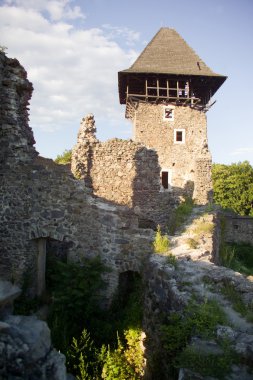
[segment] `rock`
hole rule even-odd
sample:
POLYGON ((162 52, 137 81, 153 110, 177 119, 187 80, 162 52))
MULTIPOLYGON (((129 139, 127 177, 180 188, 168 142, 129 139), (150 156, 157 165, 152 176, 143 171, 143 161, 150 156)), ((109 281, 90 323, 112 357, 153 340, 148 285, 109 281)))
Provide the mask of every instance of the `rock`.
POLYGON ((66 375, 65 358, 63 354, 59 353, 51 347, 50 331, 46 323, 33 316, 29 317, 25 316, 8 316, 5 321, 0 323, 3 328, 0 335, 0 379, 18 380, 18 379, 47 380, 66 380, 66 375))
POLYGON ((229 339, 230 341, 234 341, 236 337, 237 334, 235 332, 231 327, 227 326, 217 326, 217 332, 216 332, 218 340, 219 339, 229 339))
POLYGON ((16 299, 21 293, 21 289, 17 286, 8 281, 0 281, 0 315, 2 316, 12 311, 12 306, 14 299, 16 299))
POLYGON ((36 317, 32 316, 10 316, 4 321, 11 326, 10 330, 10 334, 13 336, 19 337, 22 341, 28 345, 29 349, 29 354, 27 357, 27 362, 31 362, 36 361, 44 357, 49 353, 51 344, 50 331, 46 323, 37 319, 36 317))

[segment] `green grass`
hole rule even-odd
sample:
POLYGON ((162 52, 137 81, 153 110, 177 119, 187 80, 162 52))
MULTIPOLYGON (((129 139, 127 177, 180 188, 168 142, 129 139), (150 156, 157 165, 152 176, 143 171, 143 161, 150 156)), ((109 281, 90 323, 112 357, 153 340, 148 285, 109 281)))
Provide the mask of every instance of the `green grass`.
POLYGON ((169 232, 173 235, 176 231, 177 229, 181 227, 183 223, 187 220, 187 218, 191 215, 194 204, 193 200, 191 198, 187 198, 174 210, 172 221, 169 228, 169 232))
POLYGON ((199 373, 203 376, 211 376, 219 379, 223 379, 229 371, 231 367, 231 365, 237 361, 237 357, 235 353, 230 349, 228 342, 223 342, 222 346, 223 354, 214 354, 210 353, 208 354, 201 351, 196 347, 188 346, 185 349, 178 357, 178 366, 182 368, 187 368, 199 373))
POLYGON ((197 241, 193 238, 187 238, 186 241, 186 243, 190 249, 197 249, 199 244, 198 241, 197 241))
POLYGON ((201 236, 206 234, 210 234, 213 232, 214 228, 214 224, 212 222, 208 222, 204 219, 206 218, 201 218, 194 223, 193 232, 196 238, 202 237, 201 236))
POLYGON ((220 254, 221 264, 236 271, 246 275, 253 275, 253 246, 249 244, 241 243, 235 244, 237 243, 222 243, 220 250, 220 254))
POLYGON ((244 317, 250 322, 253 322, 253 300, 250 305, 246 305, 243 301, 240 293, 238 292, 233 284, 227 281, 228 282, 225 282, 221 289, 222 294, 230 301, 232 305, 234 310, 241 314, 244 317))
POLYGON ((162 339, 161 339, 164 349, 166 362, 170 364, 170 370, 172 378, 176 377, 176 368, 178 368, 180 355, 182 354, 188 345, 192 336, 198 336, 205 339, 215 339, 216 335, 216 326, 219 324, 223 325, 228 323, 224 312, 215 300, 207 300, 201 304, 199 304, 194 300, 192 300, 185 309, 184 312, 176 313, 172 313, 167 320, 162 326, 161 330, 162 334, 162 339))

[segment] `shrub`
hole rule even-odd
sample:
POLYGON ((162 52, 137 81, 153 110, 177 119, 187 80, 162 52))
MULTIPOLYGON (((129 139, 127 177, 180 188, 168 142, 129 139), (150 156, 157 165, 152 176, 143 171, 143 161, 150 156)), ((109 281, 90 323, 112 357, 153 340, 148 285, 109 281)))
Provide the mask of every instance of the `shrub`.
POLYGON ((65 150, 61 155, 57 155, 56 159, 55 160, 56 163, 58 164, 62 164, 64 165, 69 164, 71 163, 72 151, 73 150, 65 150))
POLYGON ((250 322, 253 322, 253 301, 250 305, 246 305, 243 301, 240 293, 238 292, 233 284, 227 281, 228 282, 225 282, 221 289, 222 294, 232 303, 233 308, 250 322))
POLYGON ((106 270, 99 258, 89 260, 83 260, 81 264, 71 263, 64 263, 56 260, 52 262, 49 271, 49 288, 52 292, 52 303, 48 322, 51 329, 53 342, 55 347, 66 353, 67 348, 70 343, 73 336, 79 336, 84 326, 89 329, 92 329, 92 323, 102 312, 99 307, 100 293, 103 284, 101 273, 106 270))
POLYGON ((161 329, 162 336, 161 338, 165 353, 166 361, 171 364, 171 373, 175 375, 175 370, 179 365, 178 357, 184 350, 188 344, 192 336, 197 335, 204 338, 214 338, 216 326, 219 324, 226 324, 227 320, 225 314, 216 301, 212 300, 208 300, 201 304, 199 304, 192 300, 185 309, 183 313, 172 313, 161 329))
POLYGON ((98 351, 95 346, 93 341, 90 336, 89 332, 84 328, 79 339, 73 338, 71 345, 67 352, 67 363, 68 371, 75 375, 77 380, 88 380, 92 379, 97 378, 101 372, 102 366, 100 362, 99 357, 98 351))
POLYGON ((159 225, 158 225, 156 234, 155 239, 154 243, 153 241, 153 246, 155 253, 164 253, 168 251, 169 249, 170 244, 169 243, 169 239, 167 235, 162 235, 161 230, 159 225))
POLYGON ((112 351, 108 348, 105 361, 102 372, 102 378, 109 380, 136 380, 141 379, 144 374, 143 367, 144 369, 144 357, 143 352, 141 348, 141 330, 135 329, 130 328, 123 333, 126 341, 125 345, 121 341, 118 336, 118 345, 116 349, 112 351))
POLYGON ((178 359, 178 367, 188 368, 204 376, 211 376, 219 379, 223 379, 230 369, 232 364, 236 362, 236 357, 235 353, 231 350, 226 342, 223 342, 222 346, 223 350, 223 354, 218 354, 206 353, 201 351, 197 347, 187 346, 179 356, 178 359))

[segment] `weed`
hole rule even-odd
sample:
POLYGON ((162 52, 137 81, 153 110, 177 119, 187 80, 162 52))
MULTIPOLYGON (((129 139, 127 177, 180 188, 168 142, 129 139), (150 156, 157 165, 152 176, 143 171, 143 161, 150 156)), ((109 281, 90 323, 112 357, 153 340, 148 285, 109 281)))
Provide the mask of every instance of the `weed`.
POLYGON ((188 238, 187 240, 186 238, 186 243, 190 249, 197 249, 199 244, 198 243, 194 238, 188 238))
POLYGON ((206 212, 208 213, 214 211, 215 207, 213 203, 211 202, 209 202, 206 207, 206 212))
POLYGON ((230 301, 235 311, 239 313, 244 317, 250 322, 253 322, 253 304, 249 305, 246 305, 243 301, 239 292, 238 292, 233 284, 227 281, 228 282, 225 282, 221 289, 222 294, 230 301))
POLYGON ((253 246, 249 244, 241 243, 222 243, 220 249, 220 254, 221 264, 234 270, 247 275, 253 275, 253 246))
POLYGON ((206 353, 197 348, 198 347, 187 346, 179 356, 177 366, 190 369, 199 373, 204 376, 209 376, 216 377, 220 379, 223 379, 230 369, 232 364, 236 362, 237 358, 234 352, 232 351, 227 343, 222 343, 223 354, 206 353))
POLYGON ((204 338, 215 338, 216 325, 221 324, 227 324, 227 320, 226 315, 215 300, 207 300, 203 303, 199 305, 196 301, 192 300, 185 309, 183 313, 172 313, 165 324, 164 323, 161 329, 163 346, 165 350, 166 361, 171 363, 171 371, 173 374, 178 365, 177 357, 184 351, 193 335, 197 335, 204 338))
POLYGON ((226 267, 231 268, 233 261, 234 263, 235 250, 230 248, 230 247, 226 244, 225 243, 221 245, 219 254, 221 262, 222 265, 226 267))
POLYGON ((153 246, 155 253, 164 253, 169 251, 170 244, 169 239, 167 235, 162 235, 161 230, 159 225, 158 225, 156 234, 155 239, 153 243, 153 246))
POLYGON ((176 269, 178 264, 177 259, 173 254, 169 253, 170 254, 166 255, 166 260, 167 264, 174 266, 176 269))
POLYGON ((195 227, 194 225, 193 231, 194 235, 199 238, 203 235, 207 234, 211 234, 212 233, 214 228, 214 224, 212 222, 208 222, 204 219, 206 218, 201 218, 201 219, 195 222, 195 227))
POLYGON ((177 229, 184 223, 192 212, 192 211, 194 204, 193 200, 192 199, 188 197, 175 209, 171 225, 169 229, 171 234, 174 234, 177 229))

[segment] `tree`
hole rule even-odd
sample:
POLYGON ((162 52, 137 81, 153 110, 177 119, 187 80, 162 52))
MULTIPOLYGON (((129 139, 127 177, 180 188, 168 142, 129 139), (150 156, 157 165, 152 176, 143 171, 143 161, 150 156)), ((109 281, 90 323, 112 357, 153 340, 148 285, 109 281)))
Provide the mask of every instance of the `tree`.
POLYGON ((64 151, 61 155, 57 155, 56 159, 55 160, 56 163, 61 164, 70 164, 71 162, 71 160, 72 150, 64 150, 64 151))
POLYGON ((248 215, 253 216, 253 168, 248 161, 243 161, 245 162, 233 163, 231 165, 217 164, 213 164, 212 171, 213 186, 215 203, 220 205, 224 208, 229 208, 241 215, 248 215))

